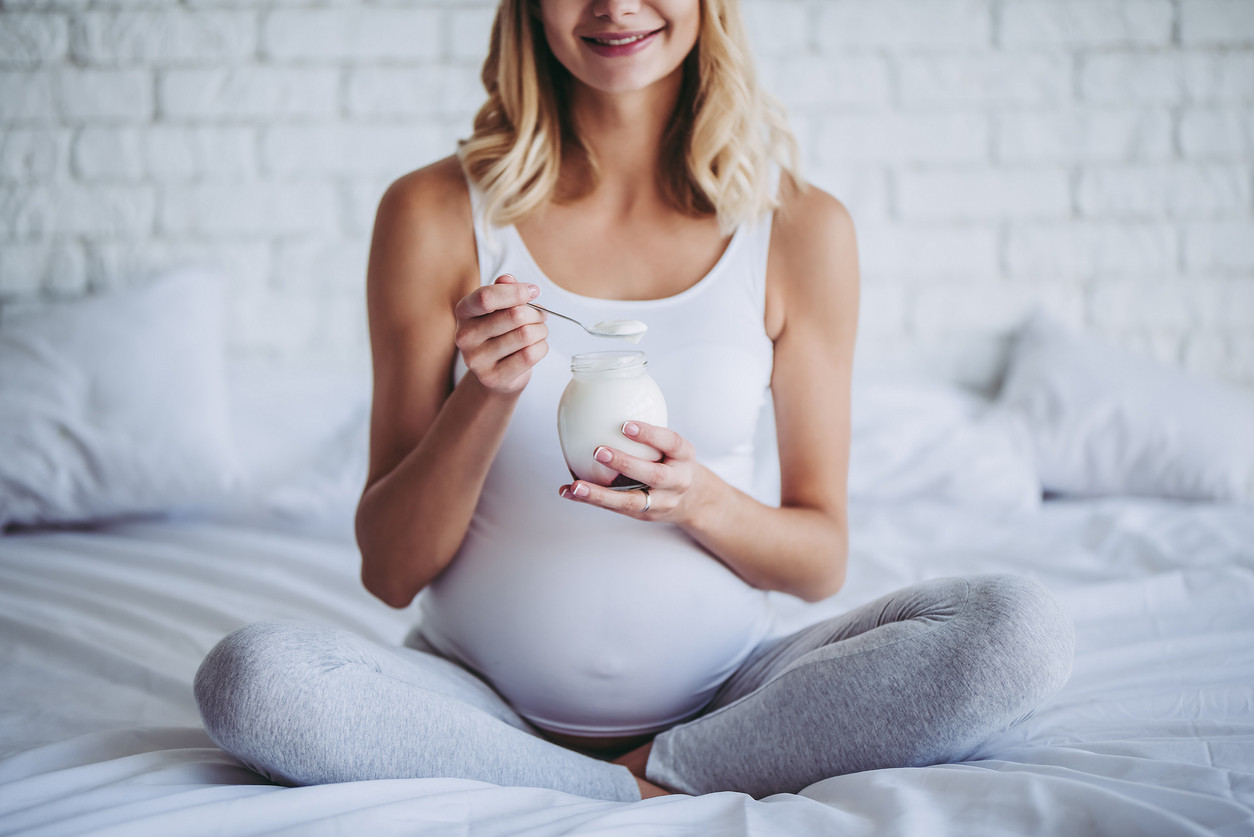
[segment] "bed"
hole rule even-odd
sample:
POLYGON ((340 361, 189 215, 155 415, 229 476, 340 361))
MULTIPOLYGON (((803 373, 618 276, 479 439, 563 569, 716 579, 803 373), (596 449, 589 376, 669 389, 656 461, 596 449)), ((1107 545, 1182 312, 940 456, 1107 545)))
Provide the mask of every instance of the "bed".
MULTIPOLYGON (((1071 613, 1078 629, 1075 668, 1068 685, 1030 719, 990 740, 968 762, 831 777, 795 793, 758 800, 737 793, 666 797, 628 804, 452 779, 390 780, 293 789, 270 784, 215 747, 201 727, 190 687, 206 650, 235 626, 270 617, 320 621, 396 644, 412 625, 413 610, 391 611, 362 590, 351 532, 352 506, 364 472, 367 394, 360 370, 302 372, 232 361, 223 353, 217 282, 187 270, 126 294, 0 313, 0 609, 0 834, 657 834, 661 835, 958 834, 1254 834, 1254 395, 1235 386, 1188 377, 1041 316, 1022 324, 1001 386, 991 395, 932 380, 860 372, 855 387, 850 579, 841 593, 817 605, 777 596, 778 632, 796 628, 917 580, 960 573, 1016 572, 1045 582, 1071 613)), ((757 490, 769 501, 777 477, 763 466, 757 490)))

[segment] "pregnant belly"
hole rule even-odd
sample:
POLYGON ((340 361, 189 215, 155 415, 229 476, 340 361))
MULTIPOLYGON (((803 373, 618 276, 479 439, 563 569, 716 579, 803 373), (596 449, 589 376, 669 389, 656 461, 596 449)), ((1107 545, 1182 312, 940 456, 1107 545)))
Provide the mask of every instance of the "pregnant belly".
POLYGON ((472 533, 454 564, 423 594, 423 632, 438 649, 478 670, 526 718, 545 730, 574 735, 632 735, 656 731, 686 718, 700 709, 770 628, 765 593, 753 589, 681 533, 669 527, 645 525, 627 535, 526 545, 494 542, 472 533))

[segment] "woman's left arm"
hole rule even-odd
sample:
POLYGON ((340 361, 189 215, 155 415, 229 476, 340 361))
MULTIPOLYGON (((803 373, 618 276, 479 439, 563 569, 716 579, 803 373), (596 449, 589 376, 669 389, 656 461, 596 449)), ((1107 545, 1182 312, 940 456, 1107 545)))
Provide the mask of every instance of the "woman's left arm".
POLYGON ((779 590, 814 602, 836 592, 844 583, 847 557, 847 481, 850 441, 850 396, 859 302, 859 271, 854 225, 844 205, 815 187, 800 192, 786 180, 780 209, 775 213, 767 274, 766 327, 774 342, 773 392, 781 473, 780 508, 765 505, 726 483, 698 462, 691 445, 674 431, 631 422, 625 432, 664 453, 661 462, 646 462, 607 448, 609 467, 652 486, 648 512, 642 512, 641 492, 615 492, 578 481, 562 491, 574 490, 576 498, 639 518, 675 523, 749 583, 762 589, 779 590))

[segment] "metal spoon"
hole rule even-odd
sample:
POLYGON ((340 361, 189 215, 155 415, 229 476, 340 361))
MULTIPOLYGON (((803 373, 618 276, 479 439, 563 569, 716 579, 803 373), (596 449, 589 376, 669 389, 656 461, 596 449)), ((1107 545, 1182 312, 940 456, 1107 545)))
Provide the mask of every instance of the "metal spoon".
POLYGON ((647 330, 646 324, 636 320, 612 320, 599 322, 591 327, 569 316, 556 312, 534 303, 526 303, 533 308, 569 321, 583 328, 586 332, 595 336, 604 337, 622 338, 634 343, 639 341, 647 330))

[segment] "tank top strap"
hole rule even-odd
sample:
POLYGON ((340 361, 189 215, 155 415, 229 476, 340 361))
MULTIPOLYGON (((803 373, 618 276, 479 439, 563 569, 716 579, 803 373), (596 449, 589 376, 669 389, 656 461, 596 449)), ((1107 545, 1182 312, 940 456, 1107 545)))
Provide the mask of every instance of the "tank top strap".
MULTIPOLYGON (((765 313, 766 287, 766 277, 774 215, 773 210, 766 213, 751 224, 750 228, 743 231, 746 239, 743 243, 747 270, 744 275, 749 283, 748 292, 761 312, 765 313)), ((774 195, 778 195, 782 169, 779 165, 771 164, 769 190, 774 195)))
MULTIPOLYGON (((488 223, 485 215, 483 194, 470 177, 465 176, 472 211, 473 227, 481 285, 492 284, 501 273, 506 254, 498 231, 492 228, 488 223)), ((524 281, 532 281, 527 277, 518 277, 524 281)))

